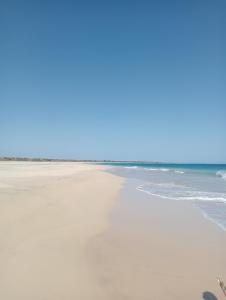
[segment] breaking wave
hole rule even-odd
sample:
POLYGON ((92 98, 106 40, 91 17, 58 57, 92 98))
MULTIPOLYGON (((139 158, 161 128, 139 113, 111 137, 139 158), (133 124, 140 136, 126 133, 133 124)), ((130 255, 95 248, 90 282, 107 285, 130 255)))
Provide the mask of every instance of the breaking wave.
POLYGON ((139 185, 136 189, 138 190, 146 193, 150 195, 156 196, 173 200, 177 200, 198 201, 206 201, 221 202, 226 203, 226 193, 209 192, 198 190, 188 187, 182 185, 178 185, 173 183, 169 184, 169 183, 165 184, 147 183, 149 184, 145 184, 139 185))
POLYGON ((222 179, 226 180, 226 171, 221 170, 217 172, 216 171, 216 175, 220 177, 222 177, 222 179))
POLYGON ((123 168, 128 169, 138 169, 138 167, 136 166, 126 166, 123 168))

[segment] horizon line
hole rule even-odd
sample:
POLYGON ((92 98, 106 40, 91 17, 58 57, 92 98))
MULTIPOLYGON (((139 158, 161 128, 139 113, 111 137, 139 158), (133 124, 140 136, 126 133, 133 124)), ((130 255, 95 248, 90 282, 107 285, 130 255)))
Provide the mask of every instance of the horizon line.
POLYGON ((54 158, 46 158, 36 157, 16 156, 0 156, 0 161, 32 161, 55 162, 62 162, 92 162, 111 163, 139 163, 158 164, 200 164, 219 165, 226 165, 226 163, 211 163, 195 162, 197 163, 191 162, 166 162, 160 161, 140 160, 122 160, 102 159, 74 159, 54 158))

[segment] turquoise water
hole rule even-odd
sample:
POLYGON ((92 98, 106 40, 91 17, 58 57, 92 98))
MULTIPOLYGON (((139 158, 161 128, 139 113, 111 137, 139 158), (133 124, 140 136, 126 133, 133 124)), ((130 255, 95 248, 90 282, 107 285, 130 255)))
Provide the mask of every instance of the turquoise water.
POLYGON ((226 164, 170 164, 166 163, 162 164, 144 163, 104 163, 109 167, 109 171, 117 175, 129 178, 135 178, 140 180, 141 184, 135 187, 134 188, 151 196, 152 195, 165 199, 183 201, 192 201, 193 204, 198 207, 204 216, 211 221, 218 225, 221 229, 226 230, 226 164))
POLYGON ((182 164, 162 163, 138 163, 140 162, 134 163, 120 162, 116 162, 114 163, 102 163, 105 165, 115 166, 128 167, 152 168, 163 169, 164 169, 187 170, 197 172, 215 173, 219 171, 225 171, 226 173, 226 164, 182 164))

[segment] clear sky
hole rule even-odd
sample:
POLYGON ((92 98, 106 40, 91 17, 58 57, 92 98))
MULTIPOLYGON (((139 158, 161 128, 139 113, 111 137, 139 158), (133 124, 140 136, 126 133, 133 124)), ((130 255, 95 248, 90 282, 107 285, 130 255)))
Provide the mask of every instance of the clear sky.
POLYGON ((36 0, 22 1, 1 0, 0 5, 0 155, 86 159, 146 160, 157 161, 226 163, 226 0, 175 0, 135 1, 131 0, 91 1, 62 1, 36 0))

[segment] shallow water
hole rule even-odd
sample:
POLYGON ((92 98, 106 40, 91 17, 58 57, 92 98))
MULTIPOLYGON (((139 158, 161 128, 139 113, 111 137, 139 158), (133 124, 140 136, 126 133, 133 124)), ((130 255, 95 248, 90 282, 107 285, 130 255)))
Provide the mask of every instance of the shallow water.
POLYGON ((186 201, 191 201, 199 208, 203 215, 205 217, 216 224, 222 229, 226 231, 226 165, 194 165, 158 164, 135 164, 121 163, 117 164, 108 164, 108 171, 127 178, 139 179, 141 183, 133 188, 141 192, 154 196, 171 200, 186 201))

